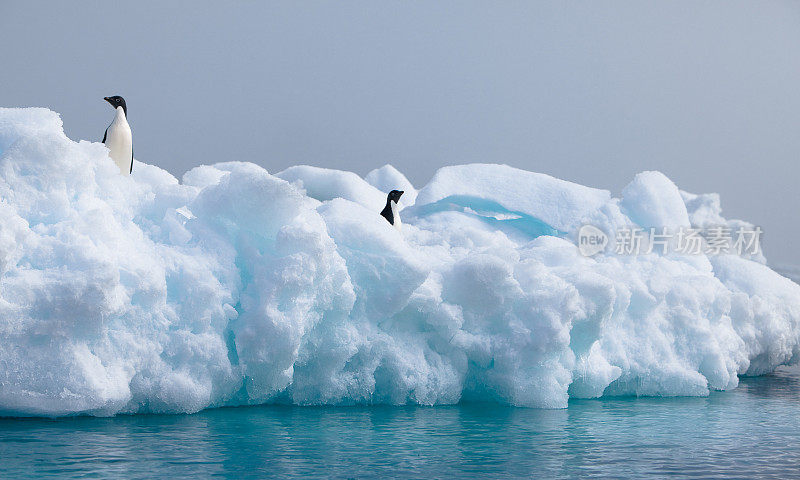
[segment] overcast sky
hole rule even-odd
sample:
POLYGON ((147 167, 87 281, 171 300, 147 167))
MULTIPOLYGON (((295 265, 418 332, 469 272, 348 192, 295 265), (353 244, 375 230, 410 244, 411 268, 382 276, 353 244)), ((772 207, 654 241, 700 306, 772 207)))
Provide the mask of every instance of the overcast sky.
POLYGON ((639 170, 661 169, 685 191, 721 193, 724 215, 748 220, 764 227, 767 257, 774 263, 800 264, 796 245, 800 239, 798 180, 800 135, 800 3, 755 1, 475 2, 356 1, 316 2, 118 2, 2 0, 0 4, 0 106, 46 106, 61 113, 69 137, 99 141, 114 113, 101 97, 118 94, 127 98, 137 160, 158 165, 179 176, 194 165, 234 160, 257 162, 274 173, 296 163, 351 170, 361 174, 390 162, 421 188, 439 166, 472 162, 503 163, 618 192, 639 170))

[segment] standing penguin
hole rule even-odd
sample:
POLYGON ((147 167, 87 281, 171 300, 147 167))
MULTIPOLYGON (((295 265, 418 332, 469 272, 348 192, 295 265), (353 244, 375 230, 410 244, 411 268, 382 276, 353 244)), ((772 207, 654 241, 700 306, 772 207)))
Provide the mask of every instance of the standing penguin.
POLYGON ((397 190, 392 190, 388 195, 386 205, 380 214, 400 232, 402 224, 399 214, 398 201, 405 191, 397 190))
POLYGON ((115 118, 106 130, 102 141, 109 149, 111 158, 117 165, 122 173, 132 174, 133 159, 132 140, 132 135, 130 127, 127 121, 127 109, 125 100, 121 96, 103 97, 116 111, 115 118))

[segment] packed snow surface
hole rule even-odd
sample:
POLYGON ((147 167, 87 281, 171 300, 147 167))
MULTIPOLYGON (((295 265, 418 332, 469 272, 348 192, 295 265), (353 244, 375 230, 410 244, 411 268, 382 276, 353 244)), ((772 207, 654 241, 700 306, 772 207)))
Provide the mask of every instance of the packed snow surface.
POLYGON ((326 404, 445 404, 475 400, 534 407, 566 407, 568 399, 618 395, 700 395, 736 387, 739 374, 761 374, 800 358, 800 286, 765 267, 763 256, 650 254, 617 256, 612 249, 591 258, 581 256, 575 244, 576 229, 587 223, 608 231, 629 226, 747 225, 721 218, 719 197, 684 193, 659 172, 642 172, 615 198, 608 192, 501 165, 465 165, 442 168, 419 192, 392 166, 381 167, 363 179, 354 173, 299 166, 273 175, 255 164, 232 162, 196 167, 179 180, 160 168, 137 162, 131 177, 121 175, 102 144, 67 139, 58 114, 45 109, 0 109, 0 415, 106 415, 141 412, 194 412, 207 407, 261 403, 326 404), (379 215, 388 189, 404 189, 402 234, 379 215))

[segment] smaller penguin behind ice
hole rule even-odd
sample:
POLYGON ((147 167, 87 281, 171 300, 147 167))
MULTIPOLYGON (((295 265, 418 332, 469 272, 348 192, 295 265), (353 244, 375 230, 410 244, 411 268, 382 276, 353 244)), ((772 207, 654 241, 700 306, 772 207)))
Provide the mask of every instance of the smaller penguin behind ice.
POLYGON ((116 113, 113 121, 106 130, 102 142, 108 147, 110 157, 117 165, 123 174, 131 174, 133 165, 132 133, 129 125, 127 121, 127 109, 125 100, 121 96, 103 97, 115 109, 116 113))
POLYGON ((392 190, 388 195, 386 205, 380 214, 399 231, 401 231, 402 223, 399 214, 399 210, 398 203, 401 196, 403 195, 404 191, 398 190, 392 190))

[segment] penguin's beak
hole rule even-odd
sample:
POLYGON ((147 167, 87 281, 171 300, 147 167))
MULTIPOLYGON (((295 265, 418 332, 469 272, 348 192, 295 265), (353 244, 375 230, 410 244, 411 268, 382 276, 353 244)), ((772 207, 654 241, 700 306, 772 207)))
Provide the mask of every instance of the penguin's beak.
POLYGON ((104 100, 110 103, 111 103, 111 98, 109 97, 104 97, 104 100))
POLYGON ((399 196, 402 196, 404 193, 404 191, 399 191, 399 196))

